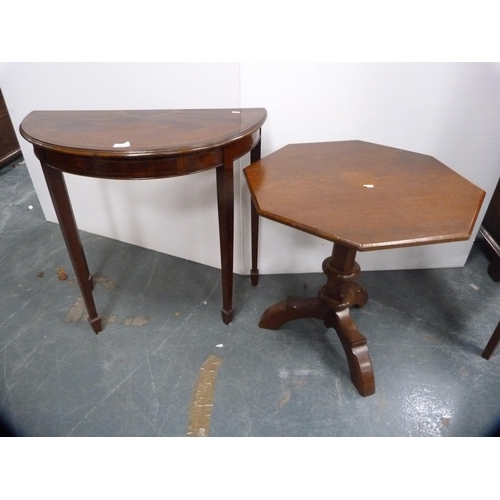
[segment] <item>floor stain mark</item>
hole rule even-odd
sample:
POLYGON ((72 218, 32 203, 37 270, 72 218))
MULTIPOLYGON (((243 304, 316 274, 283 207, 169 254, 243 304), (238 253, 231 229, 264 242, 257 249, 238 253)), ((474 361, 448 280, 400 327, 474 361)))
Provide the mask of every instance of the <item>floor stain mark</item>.
POLYGON ((291 398, 291 393, 289 392, 287 392, 284 396, 279 402, 277 411, 275 412, 279 412, 279 410, 289 402, 291 398))
POLYGON ((76 322, 81 321, 84 313, 84 305, 83 298, 79 297, 75 302, 68 313, 64 320, 66 322, 76 322))
POLYGON ((66 273, 64 268, 63 267, 56 269, 56 271, 55 271, 58 276, 58 280, 59 280, 63 281, 68 279, 68 275, 66 273))
POLYGON ((193 394, 190 406, 188 424, 187 436, 194 437, 208 437, 212 412, 217 372, 223 360, 211 354, 201 367, 193 394))
POLYGON ((145 316, 127 316, 125 320, 123 321, 122 325, 127 326, 132 326, 137 327, 144 326, 149 322, 149 318, 145 316))
POLYGON ((442 425, 446 428, 449 428, 452 419, 449 417, 442 417, 441 420, 442 425))
POLYGON ((119 287, 118 286, 118 285, 108 277, 99 273, 95 273, 97 274, 93 275, 93 280, 95 284, 99 284, 103 286, 105 288, 109 290, 113 290, 119 287))
POLYGON ((117 317, 116 315, 112 315, 106 316, 108 315, 102 315, 101 317, 103 322, 107 324, 114 324, 116 321, 117 317))
MULTIPOLYGON (((87 315, 85 305, 82 297, 79 297, 75 302, 67 314, 64 320, 67 323, 73 323, 87 320, 87 315)), ((144 326, 149 323, 149 318, 145 316, 129 316, 123 321, 122 325, 136 327, 144 326)), ((107 324, 114 324, 117 320, 117 315, 102 315, 101 317, 103 322, 107 324)))

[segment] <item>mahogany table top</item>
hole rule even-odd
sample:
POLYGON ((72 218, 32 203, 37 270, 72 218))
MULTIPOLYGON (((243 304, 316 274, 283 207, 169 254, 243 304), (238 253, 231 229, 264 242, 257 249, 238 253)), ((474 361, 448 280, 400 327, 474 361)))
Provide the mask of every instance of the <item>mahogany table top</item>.
POLYGON ((363 251, 465 240, 470 238, 485 192, 431 156, 361 141, 336 142, 290 144, 245 168, 244 172, 259 215, 334 242, 363 251))
POLYGON ((262 108, 226 109, 154 110, 116 110, 32 111, 19 126, 22 136, 34 145, 35 153, 39 159, 52 167, 67 173, 91 177, 118 179, 158 178, 184 175, 219 167, 231 156, 231 162, 249 151, 260 141, 260 129, 267 116, 266 110, 262 108))
POLYGON ((267 111, 262 108, 230 108, 225 109, 151 110, 114 110, 32 111, 23 121, 20 128, 21 133, 29 142, 47 149, 73 153, 122 157, 142 155, 173 155, 209 149, 230 143, 258 129, 266 121, 267 111))

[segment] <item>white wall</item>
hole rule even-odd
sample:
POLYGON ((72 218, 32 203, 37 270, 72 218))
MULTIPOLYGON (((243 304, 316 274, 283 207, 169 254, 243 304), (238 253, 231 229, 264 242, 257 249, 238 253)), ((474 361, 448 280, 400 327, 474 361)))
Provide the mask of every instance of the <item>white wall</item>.
MULTIPOLYGON (((238 63, 174 63, 168 64, 136 63, 11 63, 4 69, 1 84, 14 125, 17 130, 23 118, 33 109, 128 109, 238 107, 240 100, 239 76, 240 70, 238 63)), ((220 258, 216 201, 215 170, 184 177, 151 181, 115 181, 66 176, 68 187, 78 225, 80 229, 219 268, 220 258)), ((47 220, 57 221, 40 167, 29 143, 19 136, 21 147, 47 220)), ((237 223, 235 239, 239 248, 240 242, 239 211, 235 215, 237 223)))
MULTIPOLYGON (((497 65, 485 63, 264 63, 7 63, 0 67, 0 81, 15 128, 32 109, 62 109, 266 107, 269 117, 263 128, 263 155, 268 154, 290 142, 360 139, 432 155, 487 191, 487 196, 476 227, 476 231, 500 174, 500 76, 497 65)), ((214 171, 185 177, 155 181, 105 181, 67 176, 79 228, 219 268, 219 254, 214 171)), ((319 272, 322 260, 332 251, 330 243, 263 219, 261 235, 260 269, 262 273, 319 272)), ((460 266, 464 264, 473 240, 467 242, 358 254, 358 261, 364 270, 460 266)), ((235 272, 247 275, 250 264, 248 193, 239 169, 248 163, 248 156, 238 162, 236 180, 237 186, 235 272)), ((46 217, 52 222, 55 218, 38 163, 28 143, 20 138, 21 147, 46 217)))

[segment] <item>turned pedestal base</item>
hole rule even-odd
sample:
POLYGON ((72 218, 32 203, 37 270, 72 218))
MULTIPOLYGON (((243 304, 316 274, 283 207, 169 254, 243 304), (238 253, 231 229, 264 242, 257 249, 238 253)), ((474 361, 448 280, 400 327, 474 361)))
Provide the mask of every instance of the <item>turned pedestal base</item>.
POLYGON ((347 358, 351 379, 357 389, 362 396, 374 395, 375 389, 374 374, 368 350, 366 338, 360 333, 350 315, 349 309, 354 306, 361 307, 368 301, 367 291, 353 281, 360 274, 360 266, 355 262, 356 250, 335 243, 332 255, 323 262, 323 270, 327 277, 327 283, 320 289, 317 297, 306 299, 302 299, 291 297, 268 308, 261 317, 259 325, 262 328, 276 330, 289 321, 304 318, 313 318, 322 319, 326 327, 335 329, 340 339, 347 358))

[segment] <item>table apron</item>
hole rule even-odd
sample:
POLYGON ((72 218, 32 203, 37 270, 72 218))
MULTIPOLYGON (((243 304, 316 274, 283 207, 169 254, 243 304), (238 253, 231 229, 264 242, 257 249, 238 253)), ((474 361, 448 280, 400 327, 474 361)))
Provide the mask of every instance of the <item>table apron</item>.
POLYGON ((88 153, 75 150, 62 151, 36 145, 34 147, 35 154, 41 163, 66 173, 89 177, 111 179, 149 179, 175 177, 203 171, 215 168, 224 164, 224 158, 231 158, 235 160, 252 150, 260 142, 260 128, 252 133, 239 138, 227 144, 208 149, 171 154, 163 153, 138 154, 128 156, 102 152, 88 153))

